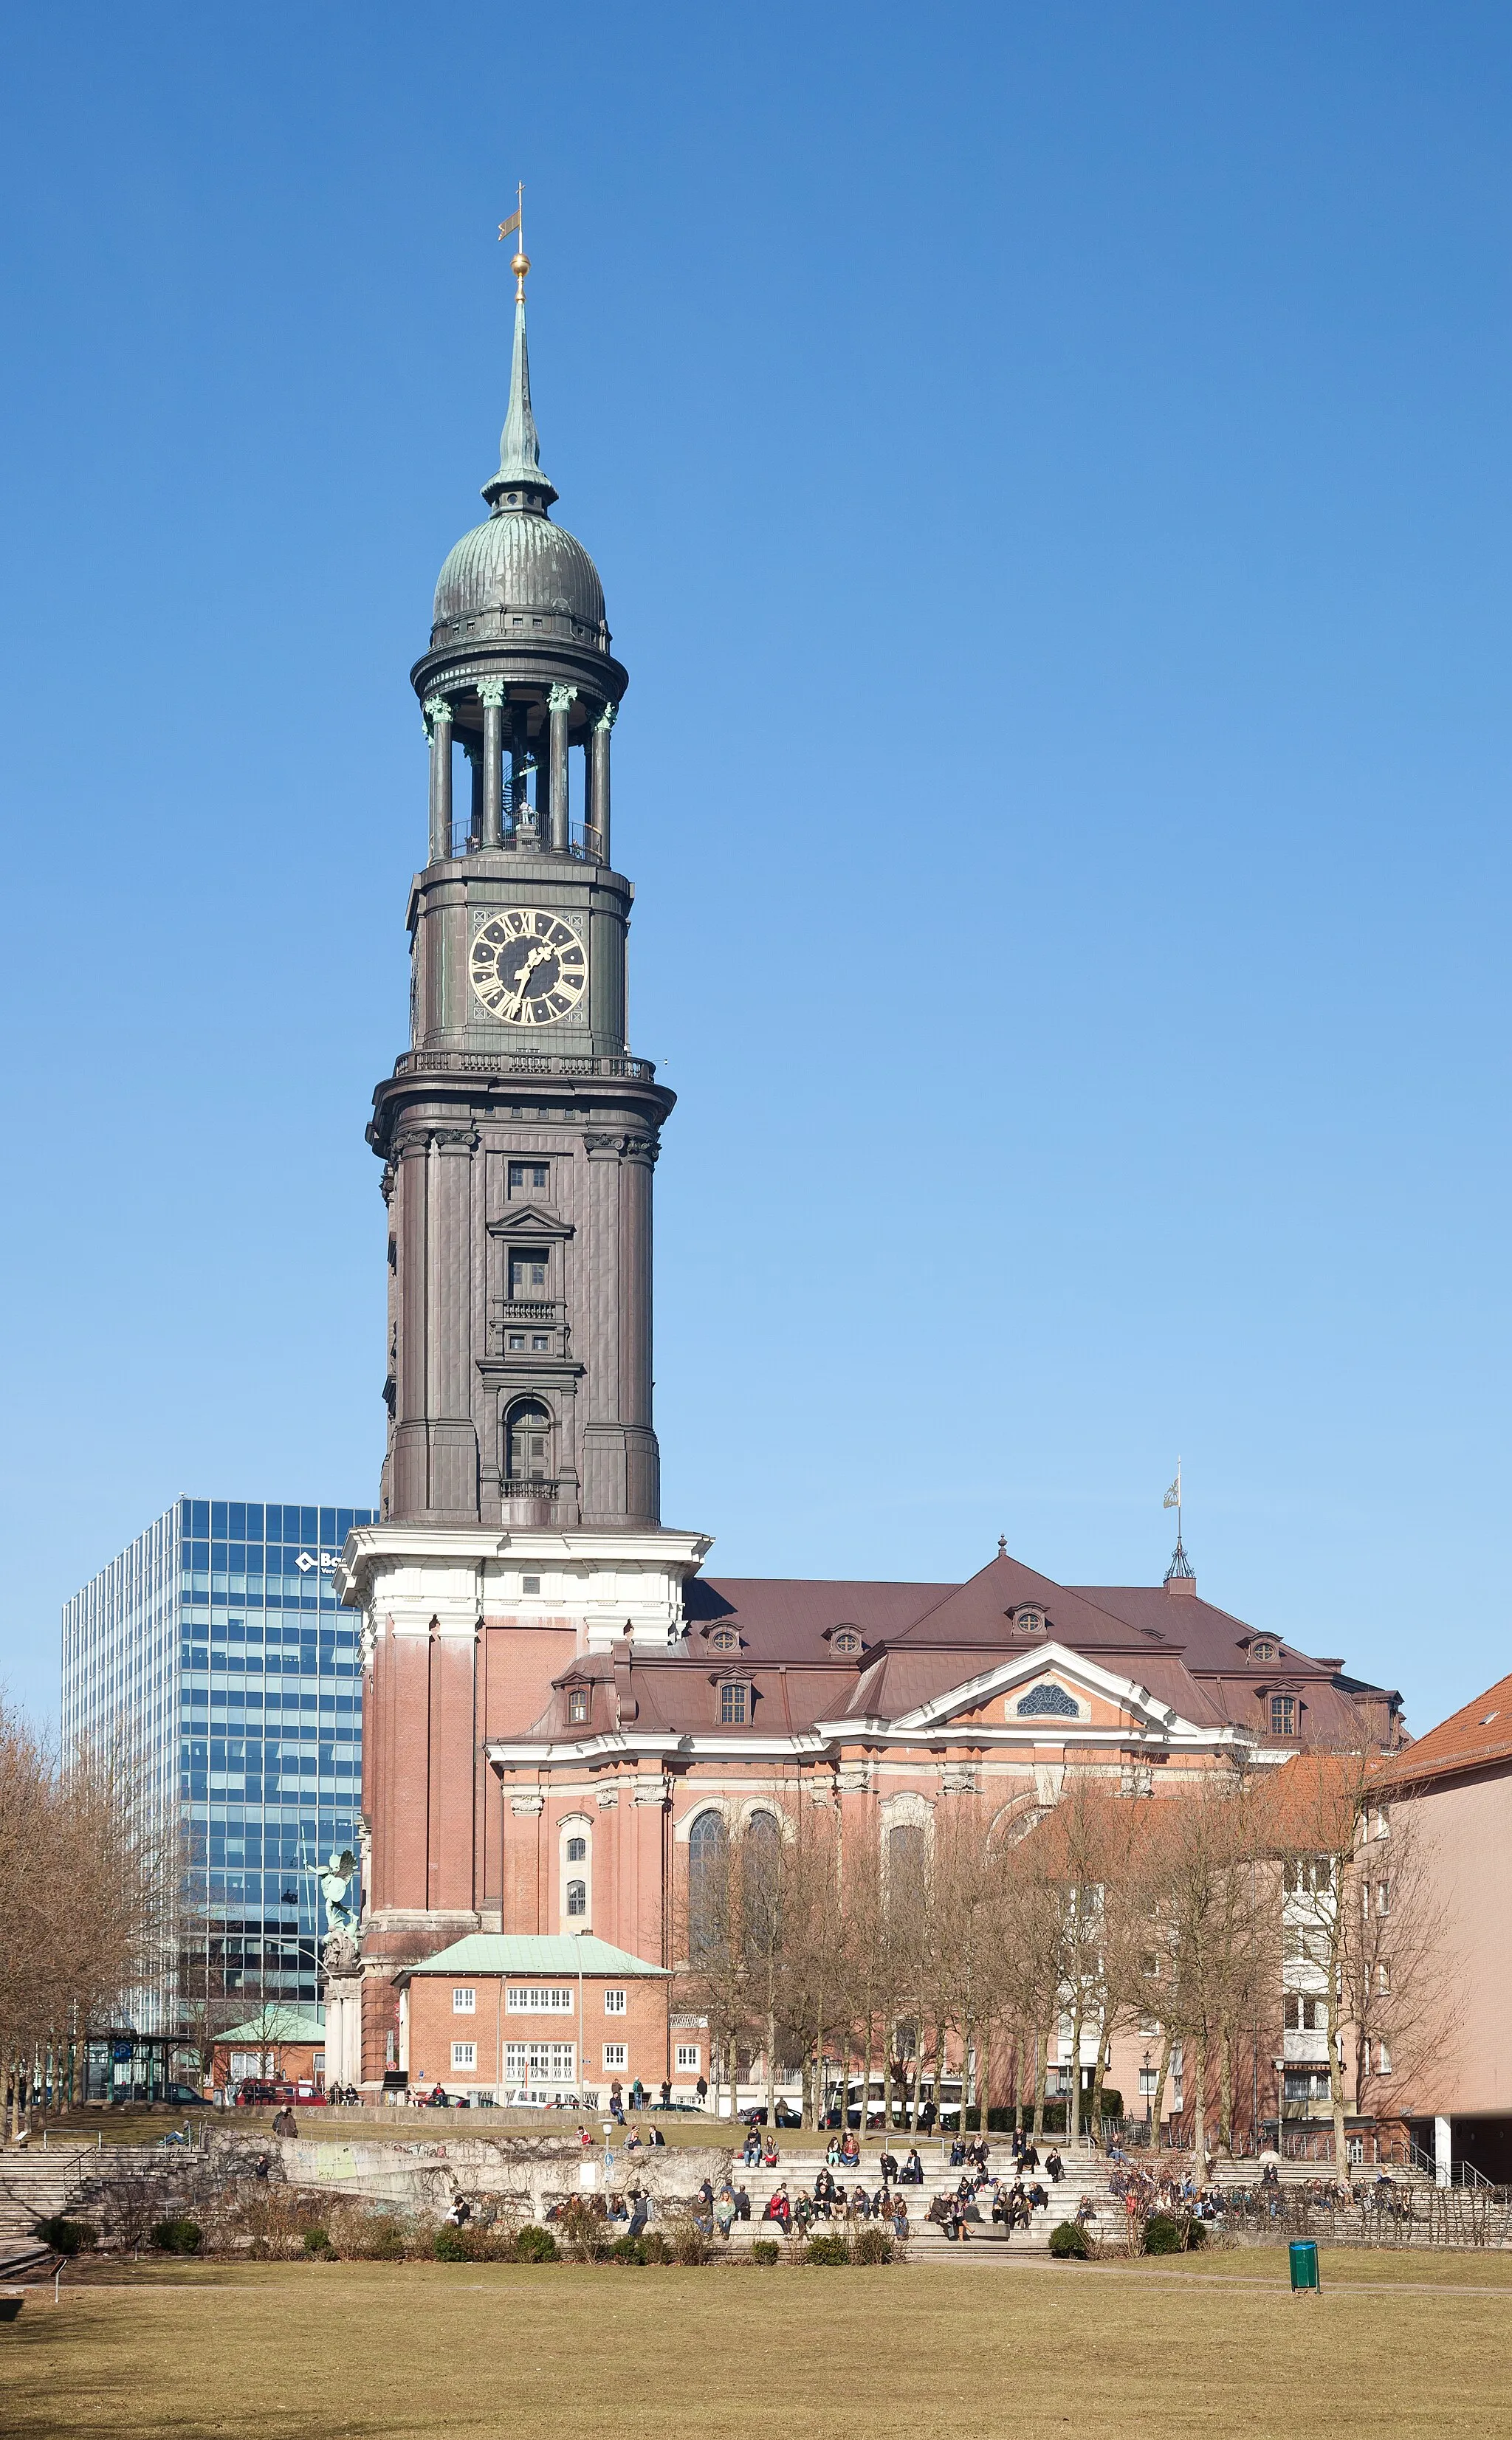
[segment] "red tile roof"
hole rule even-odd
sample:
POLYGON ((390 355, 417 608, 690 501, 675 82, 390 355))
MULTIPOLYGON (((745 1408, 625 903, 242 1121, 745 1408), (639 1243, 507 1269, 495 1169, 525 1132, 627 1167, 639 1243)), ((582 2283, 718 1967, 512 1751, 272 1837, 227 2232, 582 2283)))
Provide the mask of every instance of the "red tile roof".
POLYGON ((1410 1785, 1512 1762, 1512 1675, 1503 1678, 1420 1738, 1390 1767, 1391 1784, 1410 1785))

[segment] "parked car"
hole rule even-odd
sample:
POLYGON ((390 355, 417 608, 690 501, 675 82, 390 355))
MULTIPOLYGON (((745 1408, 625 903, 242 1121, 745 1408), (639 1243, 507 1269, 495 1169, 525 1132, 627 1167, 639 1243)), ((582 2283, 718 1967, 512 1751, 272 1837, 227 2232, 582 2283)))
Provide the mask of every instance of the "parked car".
MULTIPOLYGON (((775 2123, 779 2128, 797 2129, 802 2126, 801 2114, 796 2110, 785 2100, 776 2103, 775 2123)), ((741 2114, 742 2122, 749 2126, 765 2126, 767 2123, 767 2110, 765 2105, 749 2108, 741 2114)))
POLYGON ((237 2107, 276 2108, 285 2106, 300 2107, 326 2106, 327 2097, 323 2089, 316 2089, 312 2083, 253 2078, 244 2078, 235 2089, 235 2102, 237 2107))
POLYGON ((174 2082, 167 2085, 161 2096, 164 2101, 176 2108, 211 2106, 206 2094, 198 2089, 182 2083, 174 2082))

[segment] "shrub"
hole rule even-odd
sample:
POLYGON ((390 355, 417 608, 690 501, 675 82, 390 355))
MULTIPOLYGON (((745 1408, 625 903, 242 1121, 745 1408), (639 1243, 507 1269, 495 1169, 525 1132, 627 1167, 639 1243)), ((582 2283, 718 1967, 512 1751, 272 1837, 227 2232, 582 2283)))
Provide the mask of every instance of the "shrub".
POLYGON ((461 2230, 454 2225, 446 2225, 438 2230, 434 2236, 432 2250, 436 2259, 447 2262, 467 2261, 470 2257, 470 2251, 461 2230))
POLYGON ((626 2234, 614 2241, 608 2250, 610 2259, 635 2266, 643 2266, 646 2260, 643 2238, 630 2235, 626 2234))
POLYGON ((769 2268, 778 2262, 781 2249, 778 2241, 758 2239, 752 2242, 749 2252, 749 2258, 753 2264, 769 2268))
POLYGON ((673 2259, 672 2250, 663 2233, 656 2229, 646 2229, 640 2240, 642 2260, 649 2265, 664 2265, 673 2259))
POLYGON ((851 2258, 850 2248, 844 2235, 837 2233, 819 2234, 810 2238, 805 2249, 803 2258, 806 2263, 815 2266, 837 2266, 848 2264, 851 2258))
POLYGON ((514 2257, 519 2262, 545 2263, 555 2262, 560 2258, 556 2240, 550 2230, 529 2224, 517 2232, 514 2241, 514 2257))
POLYGON ((93 2250, 99 2243, 98 2231, 90 2224, 70 2219, 63 2216, 53 2216, 36 2222, 33 2234, 55 2252, 71 2257, 81 2252, 93 2250))
POLYGON ((306 2230, 303 2240, 303 2250, 307 2256, 315 2257, 331 2255, 333 2249, 330 2234, 323 2227, 316 2226, 306 2230))
POLYGON ((200 2251, 202 2233, 199 2223, 185 2217, 174 2217, 157 2221, 150 2230, 150 2242, 156 2251, 170 2254, 186 2256, 195 2254, 200 2251))
POLYGON ((1049 2249, 1053 2257, 1062 2260, 1071 2259, 1085 2260, 1090 2258, 1090 2246, 1086 2229, 1074 2221, 1063 2221, 1053 2230, 1049 2241, 1049 2249))
POLYGON ((866 2226, 857 2231, 851 2244, 851 2259, 858 2265, 880 2266, 891 2263, 894 2258, 894 2242, 885 2229, 877 2226, 866 2226))
POLYGON ((365 2222, 344 2245, 344 2251, 354 2257, 377 2261, 397 2261, 405 2258, 405 2246, 404 2230, 398 2221, 389 2216, 365 2222))
POLYGON ((1147 2254, 1167 2254, 1188 2250, 1198 2250, 1206 2243, 1206 2228, 1199 2220, 1165 2214, 1154 2214, 1144 2222, 1143 2251, 1147 2254))
POLYGON ((689 2216, 670 2222, 670 2245, 672 2261, 683 2267, 695 2267, 708 2263, 713 2249, 710 2240, 697 2226, 693 2216, 689 2216))
POLYGON ((560 2217, 560 2227, 571 2259, 579 2263, 602 2261, 607 2258, 612 2241, 608 2223, 595 2212, 585 2198, 575 2196, 568 2201, 560 2217))

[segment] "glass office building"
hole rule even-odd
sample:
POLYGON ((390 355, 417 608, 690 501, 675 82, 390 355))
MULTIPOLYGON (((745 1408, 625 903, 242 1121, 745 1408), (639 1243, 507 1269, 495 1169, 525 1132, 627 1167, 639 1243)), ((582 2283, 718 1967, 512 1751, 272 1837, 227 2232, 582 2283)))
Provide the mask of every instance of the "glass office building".
POLYGON ((323 1916, 316 1874, 333 1848, 359 1849, 361 1687, 356 1617, 336 1602, 332 1573, 349 1530, 375 1519, 374 1510, 182 1498, 66 1605, 63 1625, 63 1713, 65 1738, 127 1739, 135 1750, 144 1806, 159 1830, 180 1829, 187 1868, 176 1985, 139 1996, 133 2014, 139 2033, 165 2033, 231 2000, 315 2002, 323 1916))

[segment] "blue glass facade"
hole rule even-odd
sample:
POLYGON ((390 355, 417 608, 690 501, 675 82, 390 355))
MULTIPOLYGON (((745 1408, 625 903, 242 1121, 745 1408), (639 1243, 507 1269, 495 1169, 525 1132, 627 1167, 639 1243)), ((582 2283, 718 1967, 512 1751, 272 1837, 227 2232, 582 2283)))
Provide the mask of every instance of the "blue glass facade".
POLYGON ((130 1733, 137 1747, 144 1803, 165 1819, 175 1808, 187 1859, 178 1990, 139 2012, 171 2023, 175 2004, 238 1997, 315 2001, 322 1911, 315 1875, 332 1848, 358 1847, 361 1758, 361 1683, 356 1619, 335 1602, 332 1572, 348 1531, 375 1517, 369 1509, 182 1498, 69 1604, 63 1618, 64 1735, 130 1733))

